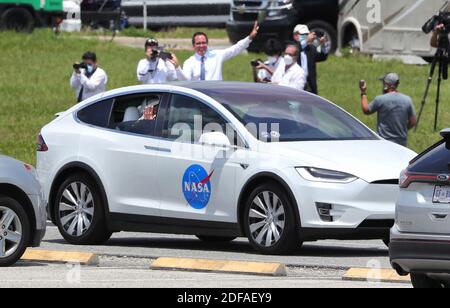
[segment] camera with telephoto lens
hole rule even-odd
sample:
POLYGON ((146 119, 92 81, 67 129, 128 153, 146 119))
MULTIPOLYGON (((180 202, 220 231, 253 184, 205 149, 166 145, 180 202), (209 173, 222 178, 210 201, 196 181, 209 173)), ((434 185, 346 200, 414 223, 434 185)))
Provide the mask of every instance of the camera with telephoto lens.
POLYGON ((75 63, 74 62, 73 67, 74 70, 87 69, 87 65, 84 63, 75 63))
POLYGON ((256 59, 258 60, 253 60, 250 62, 252 67, 257 67, 262 63, 264 63, 264 61, 260 59, 256 59))
POLYGON ((450 18, 449 5, 448 1, 447 1, 443 8, 440 10, 439 14, 434 16, 431 18, 423 25, 422 30, 425 34, 429 34, 430 32, 434 31, 436 27, 440 24, 444 24, 444 29, 441 30, 443 33, 450 34, 450 18))

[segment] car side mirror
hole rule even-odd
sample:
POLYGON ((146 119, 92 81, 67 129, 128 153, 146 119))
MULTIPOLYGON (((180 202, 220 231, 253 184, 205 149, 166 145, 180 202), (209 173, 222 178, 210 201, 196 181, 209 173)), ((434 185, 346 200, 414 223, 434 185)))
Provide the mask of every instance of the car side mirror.
POLYGON ((442 130, 440 133, 441 135, 444 139, 446 143, 446 148, 449 149, 450 149, 450 128, 449 128, 442 130))
POLYGON ((231 144, 228 138, 224 133, 220 132, 209 132, 201 135, 199 142, 204 145, 215 146, 220 147, 227 148, 231 147, 231 144))

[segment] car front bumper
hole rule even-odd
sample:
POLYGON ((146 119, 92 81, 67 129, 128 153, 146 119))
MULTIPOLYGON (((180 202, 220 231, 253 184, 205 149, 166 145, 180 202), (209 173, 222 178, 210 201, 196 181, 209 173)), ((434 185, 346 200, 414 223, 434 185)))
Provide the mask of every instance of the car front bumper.
MULTIPOLYGON (((251 50, 262 50, 268 39, 276 39, 282 42, 292 40, 292 30, 296 24, 296 17, 290 14, 283 18, 271 20, 266 20, 260 27, 258 35, 252 43, 250 49, 251 50)), ((229 20, 226 25, 227 32, 231 42, 236 43, 240 40, 244 39, 251 31, 255 21, 256 20, 246 21, 229 20)))
POLYGON ((47 208, 45 198, 41 195, 29 195, 28 197, 32 203, 35 214, 36 222, 36 227, 34 231, 34 235, 31 243, 31 247, 36 247, 40 246, 40 244, 45 235, 46 231, 47 217, 47 208))
POLYGON ((447 236, 443 235, 423 234, 403 233, 398 230, 397 226, 394 226, 391 231, 390 258, 391 263, 394 269, 401 272, 407 273, 450 274, 450 235, 447 236))
POLYGON ((395 212, 395 202, 399 193, 399 185, 389 184, 371 184, 363 180, 359 179, 351 183, 345 184, 313 182, 303 179, 295 169, 285 171, 290 173, 287 178, 294 179, 289 185, 296 200, 301 223, 301 231, 303 238, 310 239, 388 239, 390 230, 394 224, 395 212), (319 214, 319 210, 322 204, 330 206, 329 221, 319 214))

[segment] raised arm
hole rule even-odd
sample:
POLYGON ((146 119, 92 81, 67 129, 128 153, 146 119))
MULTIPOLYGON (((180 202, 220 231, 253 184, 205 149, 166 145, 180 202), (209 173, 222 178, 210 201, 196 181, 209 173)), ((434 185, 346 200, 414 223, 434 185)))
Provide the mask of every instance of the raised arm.
POLYGON ((250 32, 249 36, 230 47, 222 51, 223 55, 223 61, 226 61, 240 54, 249 47, 251 42, 254 40, 258 33, 259 27, 258 22, 255 22, 254 26, 251 33, 250 32))

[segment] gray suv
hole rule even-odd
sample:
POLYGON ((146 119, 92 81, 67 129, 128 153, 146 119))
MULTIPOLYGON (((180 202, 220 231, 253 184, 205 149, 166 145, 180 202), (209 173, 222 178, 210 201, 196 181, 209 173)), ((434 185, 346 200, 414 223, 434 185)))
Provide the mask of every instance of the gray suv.
POLYGON ((396 222, 391 232, 390 257, 392 266, 401 275, 411 274, 411 279, 414 287, 423 288, 450 288, 450 128, 441 132, 443 139, 413 160, 401 176, 400 181, 401 190, 396 209, 396 222))
POLYGON ((36 172, 32 166, 5 156, 0 155, 0 267, 10 266, 16 263, 23 255, 27 247, 35 247, 39 246, 45 234, 46 226, 46 206, 42 196, 40 185, 37 179, 36 172))

